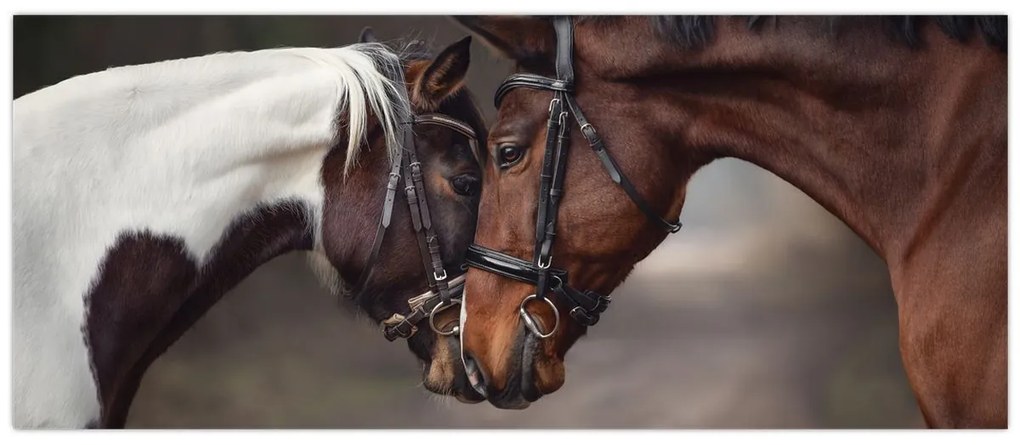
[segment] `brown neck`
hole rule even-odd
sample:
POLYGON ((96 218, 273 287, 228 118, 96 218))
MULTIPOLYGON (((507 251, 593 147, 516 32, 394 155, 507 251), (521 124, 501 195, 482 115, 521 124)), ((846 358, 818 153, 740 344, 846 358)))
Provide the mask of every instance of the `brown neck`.
MULTIPOLYGON (((695 148, 712 157, 736 157, 756 164, 792 183, 844 221, 890 263, 903 260, 966 193, 1005 182, 1006 55, 974 36, 966 45, 950 39, 933 25, 921 30, 924 48, 913 49, 868 26, 879 26, 868 22, 848 23, 837 39, 812 19, 788 18, 778 27, 750 33, 743 18, 718 19, 714 42, 701 50, 685 51, 672 47, 653 47, 645 59, 616 70, 615 76, 637 79, 654 90, 648 96, 676 114, 662 121, 662 132, 677 134, 672 147, 695 148)), ((996 187, 1003 201, 1005 187, 996 187)))
POLYGON ((206 265, 188 256, 182 239, 145 232, 122 234, 105 258, 101 275, 88 296, 88 318, 86 322, 94 369, 102 404, 103 418, 100 427, 119 428, 125 424, 129 407, 146 369, 227 292, 262 264, 283 253, 312 247, 306 208, 300 202, 286 202, 258 210, 237 220, 223 237, 206 265))

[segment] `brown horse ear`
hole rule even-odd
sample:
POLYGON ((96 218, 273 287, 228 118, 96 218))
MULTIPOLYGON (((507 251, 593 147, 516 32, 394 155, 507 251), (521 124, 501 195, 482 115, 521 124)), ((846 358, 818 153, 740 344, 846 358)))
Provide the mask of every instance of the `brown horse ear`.
POLYGON ((482 39, 489 46, 500 54, 517 62, 522 65, 531 66, 552 63, 555 52, 555 31, 552 23, 548 17, 525 16, 455 16, 454 20, 482 39))
POLYGON ((371 27, 366 26, 362 30, 360 34, 358 42, 361 43, 375 43, 379 42, 378 38, 375 36, 374 32, 371 27))
POLYGON ((428 66, 421 70, 414 83, 414 96, 411 100, 424 109, 434 112, 444 100, 460 90, 463 86, 470 60, 470 52, 471 36, 467 36, 444 49, 428 66))

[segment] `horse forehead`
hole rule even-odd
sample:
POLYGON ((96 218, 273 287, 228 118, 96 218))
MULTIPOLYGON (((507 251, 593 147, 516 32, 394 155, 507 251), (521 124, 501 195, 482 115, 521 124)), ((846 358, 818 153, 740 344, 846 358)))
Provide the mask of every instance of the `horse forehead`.
POLYGON ((523 88, 518 88, 508 93, 499 106, 496 120, 489 130, 489 140, 495 142, 513 136, 523 136, 530 135, 545 128, 545 124, 548 117, 548 107, 551 100, 551 93, 523 88))

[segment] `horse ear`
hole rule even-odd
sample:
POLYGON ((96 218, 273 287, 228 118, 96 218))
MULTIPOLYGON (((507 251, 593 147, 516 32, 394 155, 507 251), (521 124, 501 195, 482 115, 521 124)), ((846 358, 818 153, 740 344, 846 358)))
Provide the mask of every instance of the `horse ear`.
POLYGON ((360 34, 358 42, 361 43, 375 43, 379 42, 378 38, 375 36, 374 32, 371 27, 366 26, 362 30, 360 34))
POLYGON ((498 53, 517 62, 522 65, 538 65, 552 62, 554 57, 556 37, 552 22, 547 17, 521 16, 455 16, 454 20, 482 39, 489 46, 498 53))
POLYGON ((467 36, 444 49, 428 66, 421 71, 414 83, 414 102, 423 108, 432 111, 436 109, 447 98, 458 91, 463 87, 470 60, 470 54, 471 36, 467 36))

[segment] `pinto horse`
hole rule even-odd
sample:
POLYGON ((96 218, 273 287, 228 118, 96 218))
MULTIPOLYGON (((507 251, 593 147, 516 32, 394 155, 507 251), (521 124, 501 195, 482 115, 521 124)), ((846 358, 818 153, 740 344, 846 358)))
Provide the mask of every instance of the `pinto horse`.
POLYGON ((905 370, 926 421, 931 427, 1006 427, 1007 231, 1006 17, 610 17, 555 19, 544 17, 462 17, 457 20, 515 64, 517 72, 497 94, 499 111, 487 141, 493 160, 486 168, 474 248, 470 252, 461 330, 462 351, 472 379, 496 407, 521 408, 564 383, 564 354, 606 307, 606 296, 676 227, 690 176, 714 159, 731 157, 749 161, 789 181, 846 223, 886 261, 899 310, 900 348, 905 370))
MULTIPOLYGON (((466 135, 441 126, 410 126, 413 114, 434 113, 462 122, 479 135, 485 135, 484 123, 463 83, 469 63, 470 37, 429 58, 423 52, 399 54, 376 42, 332 49, 295 48, 229 53, 118 68, 76 77, 19 98, 14 103, 14 262, 13 399, 14 425, 19 428, 122 427, 144 371, 227 291, 266 261, 289 251, 307 251, 313 266, 332 287, 351 297, 377 322, 408 311, 409 299, 423 292, 426 278, 416 239, 404 193, 396 193, 391 222, 372 262, 376 229, 380 222, 397 155, 409 149, 399 135, 412 130, 438 247, 447 270, 459 270, 475 224, 481 171, 466 135)), ((436 335, 422 320, 407 343, 425 365, 424 386, 438 393, 457 393, 449 380, 461 369, 460 360, 432 360, 433 352, 458 347, 457 340, 436 335)), ((437 323, 456 324, 457 310, 453 312, 437 323)), ((456 395, 481 401, 473 391, 456 395)))

